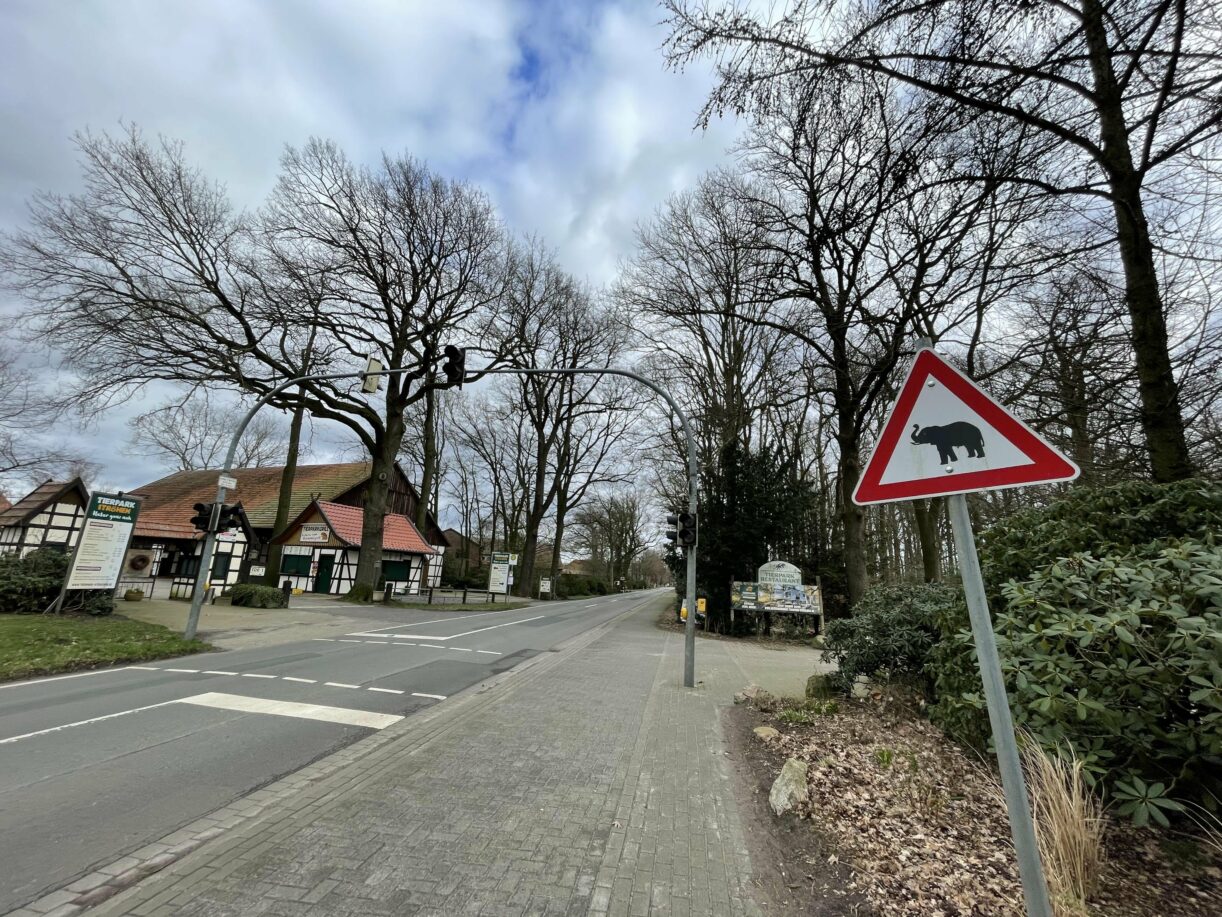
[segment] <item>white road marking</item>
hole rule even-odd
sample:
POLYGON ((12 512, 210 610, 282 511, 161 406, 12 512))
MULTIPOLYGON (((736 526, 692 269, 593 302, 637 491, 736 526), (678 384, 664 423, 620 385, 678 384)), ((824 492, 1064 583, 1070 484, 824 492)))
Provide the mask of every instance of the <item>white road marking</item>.
POLYGON ((276 679, 278 676, 270 674, 252 673, 241 673, 241 677, 268 679, 276 679))
POLYGON ((79 726, 95 723, 172 704, 177 701, 168 701, 140 707, 53 727, 7 738, 0 740, 0 745, 12 743, 24 739, 40 735, 53 733, 79 726))
POLYGON ((206 670, 203 674, 219 675, 230 676, 235 676, 239 674, 237 672, 221 670, 206 670))
POLYGON ((469 648, 451 647, 447 648, 453 651, 472 652, 473 650, 469 648))
POLYGON ((199 670, 194 669, 180 668, 167 668, 163 670, 170 672, 185 673, 198 674, 199 670))
POLYGON ((442 649, 447 648, 440 644, 432 644, 420 643, 422 644, 415 644, 420 647, 427 648, 442 649))
MULTIPOLYGON (((367 635, 371 633, 382 633, 387 631, 420 626, 438 622, 459 620, 476 617, 522 610, 520 607, 513 609, 500 609, 463 615, 449 616, 448 617, 391 626, 378 629, 372 629, 359 635, 367 635)), ((394 636, 392 633, 386 636, 394 636)))
POLYGON ((23 680, 4 684, 0 684, 0 689, 13 688, 56 681, 124 671, 132 669, 157 670, 157 667, 143 666, 124 666, 126 667, 94 670, 58 676, 23 680))
POLYGON ((330 682, 323 683, 327 686, 351 689, 359 689, 360 686, 351 684, 330 682))
POLYGON ((389 641, 370 640, 368 641, 364 641, 365 643, 372 644, 388 645, 389 641))
POLYGON ((368 690, 373 692, 388 693, 400 695, 404 694, 406 691, 395 689, 389 689, 377 687, 369 687, 368 690))
POLYGON ((403 719, 400 715, 383 714, 346 708, 278 701, 219 693, 208 693, 181 699, 180 703, 223 709, 237 712, 269 714, 378 729, 384 728, 403 719))
POLYGON ((491 651, 483 650, 476 650, 474 651, 481 654, 502 655, 500 652, 491 651))
POLYGON ((337 641, 339 642, 343 642, 356 643, 364 642, 363 641, 347 639, 341 639, 337 641))
POLYGON ((413 692, 411 696, 418 697, 429 698, 439 700, 445 700, 447 696, 438 695, 434 694, 422 693, 413 692))
POLYGON ((447 636, 435 636, 413 635, 415 639, 426 640, 446 641, 463 637, 493 629, 520 624, 527 623, 531 621, 542 619, 544 615, 535 616, 535 617, 493 625, 458 634, 447 636))
POLYGON ((305 678, 290 676, 282 676, 282 680, 302 683, 317 684, 316 680, 305 678))

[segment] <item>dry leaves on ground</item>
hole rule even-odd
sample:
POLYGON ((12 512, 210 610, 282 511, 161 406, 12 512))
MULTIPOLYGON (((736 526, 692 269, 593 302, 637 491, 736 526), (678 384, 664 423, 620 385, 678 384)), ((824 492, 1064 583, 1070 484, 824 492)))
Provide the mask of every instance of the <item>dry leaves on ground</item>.
MULTIPOLYGON (((1024 910, 1006 813, 997 790, 993 769, 950 742, 940 730, 919 716, 880 711, 875 705, 850 703, 799 726, 785 721, 776 713, 763 718, 781 732, 767 743, 779 768, 787 757, 797 757, 809 763, 809 800, 799 809, 852 865, 853 886, 883 917, 1022 917, 1024 910)), ((1102 877, 1103 890, 1090 908, 1091 917, 1120 917, 1222 914, 1215 866, 1183 873, 1160 856, 1153 833, 1113 825, 1106 844, 1115 852, 1102 877)))

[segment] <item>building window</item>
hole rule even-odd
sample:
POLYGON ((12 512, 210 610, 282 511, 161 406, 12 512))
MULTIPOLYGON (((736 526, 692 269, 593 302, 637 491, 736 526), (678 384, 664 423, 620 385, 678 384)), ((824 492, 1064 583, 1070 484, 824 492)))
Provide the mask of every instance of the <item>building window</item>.
POLYGON ((281 573, 285 575, 308 575, 310 570, 312 555, 300 555, 296 554, 290 555, 282 555, 281 564, 281 573))
POLYGON ((232 553, 220 553, 215 555, 212 570, 212 580, 224 580, 228 575, 230 568, 232 557, 232 553))

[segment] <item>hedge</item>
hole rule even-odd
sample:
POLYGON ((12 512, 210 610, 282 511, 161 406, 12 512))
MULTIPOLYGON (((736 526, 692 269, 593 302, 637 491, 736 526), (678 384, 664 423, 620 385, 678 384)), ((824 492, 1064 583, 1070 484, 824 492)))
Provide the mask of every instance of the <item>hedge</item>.
MULTIPOLYGON (((13 554, 0 554, 0 612, 16 614, 41 614, 52 604, 61 589, 69 564, 69 555, 61 550, 42 548, 31 552, 23 557, 13 554)), ((113 595, 108 591, 71 591, 65 598, 64 610, 82 612, 97 616, 111 614, 114 609, 113 595)))
POLYGON ((256 584, 244 583, 235 585, 230 592, 231 602, 233 606, 260 608, 283 608, 288 606, 287 598, 283 591, 279 588, 256 584))

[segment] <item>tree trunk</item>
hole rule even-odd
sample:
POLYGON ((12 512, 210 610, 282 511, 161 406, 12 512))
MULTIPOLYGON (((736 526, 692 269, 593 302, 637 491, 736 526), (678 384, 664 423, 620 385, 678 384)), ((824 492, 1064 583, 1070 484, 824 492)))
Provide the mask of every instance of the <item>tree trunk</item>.
POLYGON ((274 539, 284 532, 290 521, 289 514, 291 510, 292 493, 299 453, 301 433, 305 414, 304 404, 299 403, 293 412, 290 429, 286 460, 281 476, 276 515, 272 535, 273 541, 268 550, 265 575, 263 579, 264 584, 273 587, 278 586, 283 553, 283 546, 274 543, 274 539))
POLYGON ((562 545, 568 506, 565 494, 561 491, 557 496, 555 520, 555 532, 550 571, 553 593, 554 593, 560 572, 562 552, 562 545))
POLYGON ((362 532, 355 581, 347 597, 360 601, 370 601, 380 578, 383 549, 384 518, 388 507, 389 485, 404 434, 403 415, 388 417, 387 429, 376 442, 371 457, 371 472, 364 499, 362 532))
POLYGON ((1112 66, 1112 57, 1099 0, 1082 0, 1084 32, 1094 83, 1102 150, 1117 226, 1117 235, 1125 277, 1126 297, 1141 403, 1141 420, 1154 478, 1162 483, 1192 476, 1178 389, 1170 359, 1166 321, 1149 229, 1141 193, 1141 178, 1134 167, 1121 95, 1112 66))
POLYGON ((941 577, 940 545, 938 535, 938 524, 943 502, 941 498, 934 498, 927 501, 922 499, 914 500, 913 504, 921 552, 924 582, 931 583, 939 581, 941 577))
POLYGON ((433 489, 438 459, 436 443, 436 392, 432 389, 427 389, 424 399, 425 408, 422 435, 422 470, 419 494, 420 498, 417 506, 415 523, 418 529, 427 537, 427 524, 429 508, 429 500, 433 489))
POLYGON ((855 441, 848 444, 841 442, 840 447, 839 471, 840 513, 843 526, 844 560, 846 571, 846 584, 850 606, 855 605, 865 592, 867 581, 864 510, 851 499, 860 474, 858 449, 855 441))

